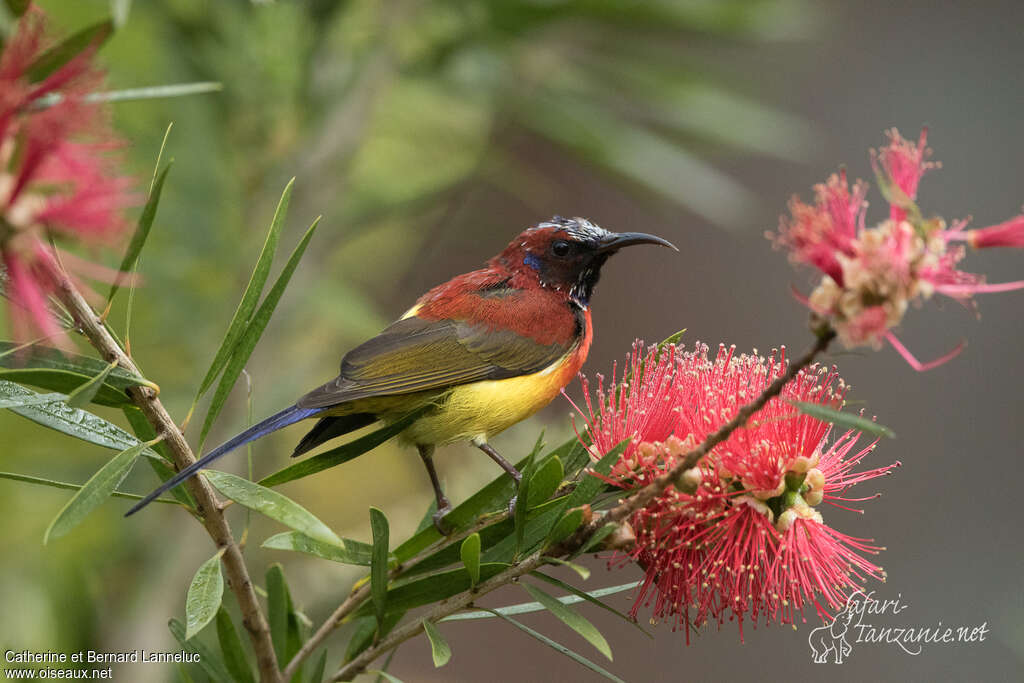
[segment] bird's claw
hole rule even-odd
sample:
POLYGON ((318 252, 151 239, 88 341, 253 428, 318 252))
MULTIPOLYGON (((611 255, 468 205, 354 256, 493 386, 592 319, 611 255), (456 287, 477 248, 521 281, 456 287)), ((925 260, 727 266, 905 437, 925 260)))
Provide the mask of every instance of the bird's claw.
POLYGON ((446 505, 435 512, 432 516, 433 523, 435 527, 442 536, 447 536, 451 534, 453 530, 453 527, 445 522, 444 518, 452 509, 452 505, 446 505))
POLYGON ((514 518, 517 504, 518 494, 512 497, 509 502, 508 507, 508 514, 509 518, 514 518))

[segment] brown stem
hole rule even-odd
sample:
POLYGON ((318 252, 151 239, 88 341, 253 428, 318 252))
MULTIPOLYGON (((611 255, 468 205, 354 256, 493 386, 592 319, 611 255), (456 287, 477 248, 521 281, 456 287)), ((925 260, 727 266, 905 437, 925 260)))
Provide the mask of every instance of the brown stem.
MULTIPOLYGON (((235 595, 241 610, 244 625, 249 634, 256 655, 262 683, 282 683, 267 622, 261 610, 241 552, 235 541, 212 488, 200 477, 192 477, 184 483, 196 501, 199 518, 218 549, 223 549, 222 562, 229 586, 235 595)), ((126 354, 68 277, 62 274, 58 279, 58 297, 71 314, 80 329, 105 360, 112 362, 116 360, 119 366, 141 377, 141 373, 130 357, 126 354)), ((182 433, 165 409, 152 388, 145 386, 136 386, 128 389, 129 396, 167 446, 174 459, 176 467, 180 470, 195 462, 195 457, 182 433)))
MULTIPOLYGON (((622 521, 662 493, 682 476, 685 471, 695 466, 712 448, 725 440, 782 391, 783 387, 827 349, 836 334, 830 327, 822 326, 816 330, 817 339, 815 345, 778 377, 752 402, 741 407, 735 416, 683 457, 676 466, 647 486, 637 491, 603 515, 597 516, 571 536, 557 545, 538 552, 468 591, 441 602, 420 618, 398 627, 377 644, 365 650, 335 673, 332 681, 350 680, 376 658, 419 633, 424 620, 436 622, 469 606, 478 598, 542 566, 548 557, 559 557, 571 555, 583 547, 596 531, 609 523, 622 521)), ((359 590, 369 595, 368 585, 359 590)), ((349 605, 348 611, 359 605, 349 605)), ((358 592, 352 594, 349 599, 355 598, 358 592)))

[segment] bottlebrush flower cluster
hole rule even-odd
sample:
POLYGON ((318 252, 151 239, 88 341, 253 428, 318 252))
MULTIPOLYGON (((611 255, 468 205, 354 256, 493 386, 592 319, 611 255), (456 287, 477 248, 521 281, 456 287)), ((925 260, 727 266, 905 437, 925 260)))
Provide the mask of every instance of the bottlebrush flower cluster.
POLYGON ((776 245, 789 250, 792 261, 813 266, 823 273, 822 280, 806 301, 812 310, 828 317, 846 347, 865 345, 879 346, 886 340, 915 368, 921 371, 942 363, 958 353, 962 347, 931 363, 920 364, 893 334, 891 329, 900 323, 910 303, 919 304, 937 292, 969 305, 976 293, 1006 291, 1024 287, 1024 281, 987 285, 983 276, 957 269, 966 252, 960 241, 977 248, 1000 246, 1024 247, 1024 214, 1001 224, 978 230, 964 230, 965 221, 956 221, 948 228, 943 218, 924 218, 915 203, 918 186, 923 174, 938 165, 927 160, 931 152, 926 146, 926 130, 913 145, 891 129, 886 147, 872 152, 872 161, 881 191, 890 206, 889 217, 874 227, 865 227, 867 185, 857 180, 851 189, 844 172, 832 175, 826 182, 815 186, 815 201, 812 206, 795 197, 789 203, 790 216, 781 218, 778 233, 767 233, 776 245))
MULTIPOLYGON (((37 334, 60 342, 66 338, 48 309, 47 298, 56 286, 57 256, 49 243, 50 237, 65 237, 87 245, 108 244, 127 227, 119 211, 137 200, 128 192, 132 181, 115 173, 109 151, 120 144, 109 130, 102 107, 85 101, 84 96, 102 84, 101 74, 90 64, 94 50, 91 46, 42 79, 34 79, 32 73, 47 48, 44 14, 33 6, 24 15, 0 53, 0 246, 13 333, 22 340, 37 334), (58 93, 61 98, 56 104, 44 103, 44 98, 58 93)), ((60 260, 77 266, 77 271, 94 276, 102 270, 68 255, 60 260)))
MULTIPOLYGON (((875 445, 857 446, 860 434, 849 431, 832 439, 832 425, 798 411, 791 402, 806 402, 836 408, 842 404, 847 388, 835 371, 815 366, 799 374, 743 426, 715 448, 674 486, 629 519, 638 539, 630 555, 646 572, 632 613, 653 602, 653 617, 672 621, 675 627, 736 619, 742 628, 745 619, 791 623, 810 604, 821 615, 838 607, 869 578, 883 579, 883 570, 865 557, 881 550, 866 539, 851 537, 828 526, 819 508, 824 502, 840 508, 847 501, 846 491, 855 484, 887 473, 894 465, 863 471, 854 471, 875 445)), ((736 356, 732 348, 721 347, 712 360, 704 344, 687 353, 675 346, 644 351, 638 343, 629 358, 627 379, 607 385, 600 379, 594 400, 584 379, 594 454, 605 453, 627 438, 632 440, 607 480, 629 491, 650 484, 731 418, 741 406, 755 399, 786 367, 785 350, 768 358, 756 354, 736 356)))

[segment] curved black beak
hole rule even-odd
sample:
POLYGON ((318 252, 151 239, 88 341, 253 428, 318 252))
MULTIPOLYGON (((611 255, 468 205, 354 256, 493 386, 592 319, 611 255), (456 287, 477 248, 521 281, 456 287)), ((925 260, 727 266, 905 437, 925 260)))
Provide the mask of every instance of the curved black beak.
POLYGON ((634 232, 626 232, 622 233, 610 233, 599 241, 598 251, 602 253, 613 253, 623 247, 640 244, 655 244, 670 248, 678 252, 678 248, 668 241, 660 237, 644 233, 634 232))

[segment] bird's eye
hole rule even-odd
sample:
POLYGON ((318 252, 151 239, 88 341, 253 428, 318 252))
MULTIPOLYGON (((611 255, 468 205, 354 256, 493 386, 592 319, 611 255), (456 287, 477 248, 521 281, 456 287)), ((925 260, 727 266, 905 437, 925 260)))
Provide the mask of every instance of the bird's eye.
POLYGON ((551 250, 554 255, 558 257, 564 257, 568 255, 570 251, 570 245, 567 241, 561 240, 555 240, 551 246, 551 250))

